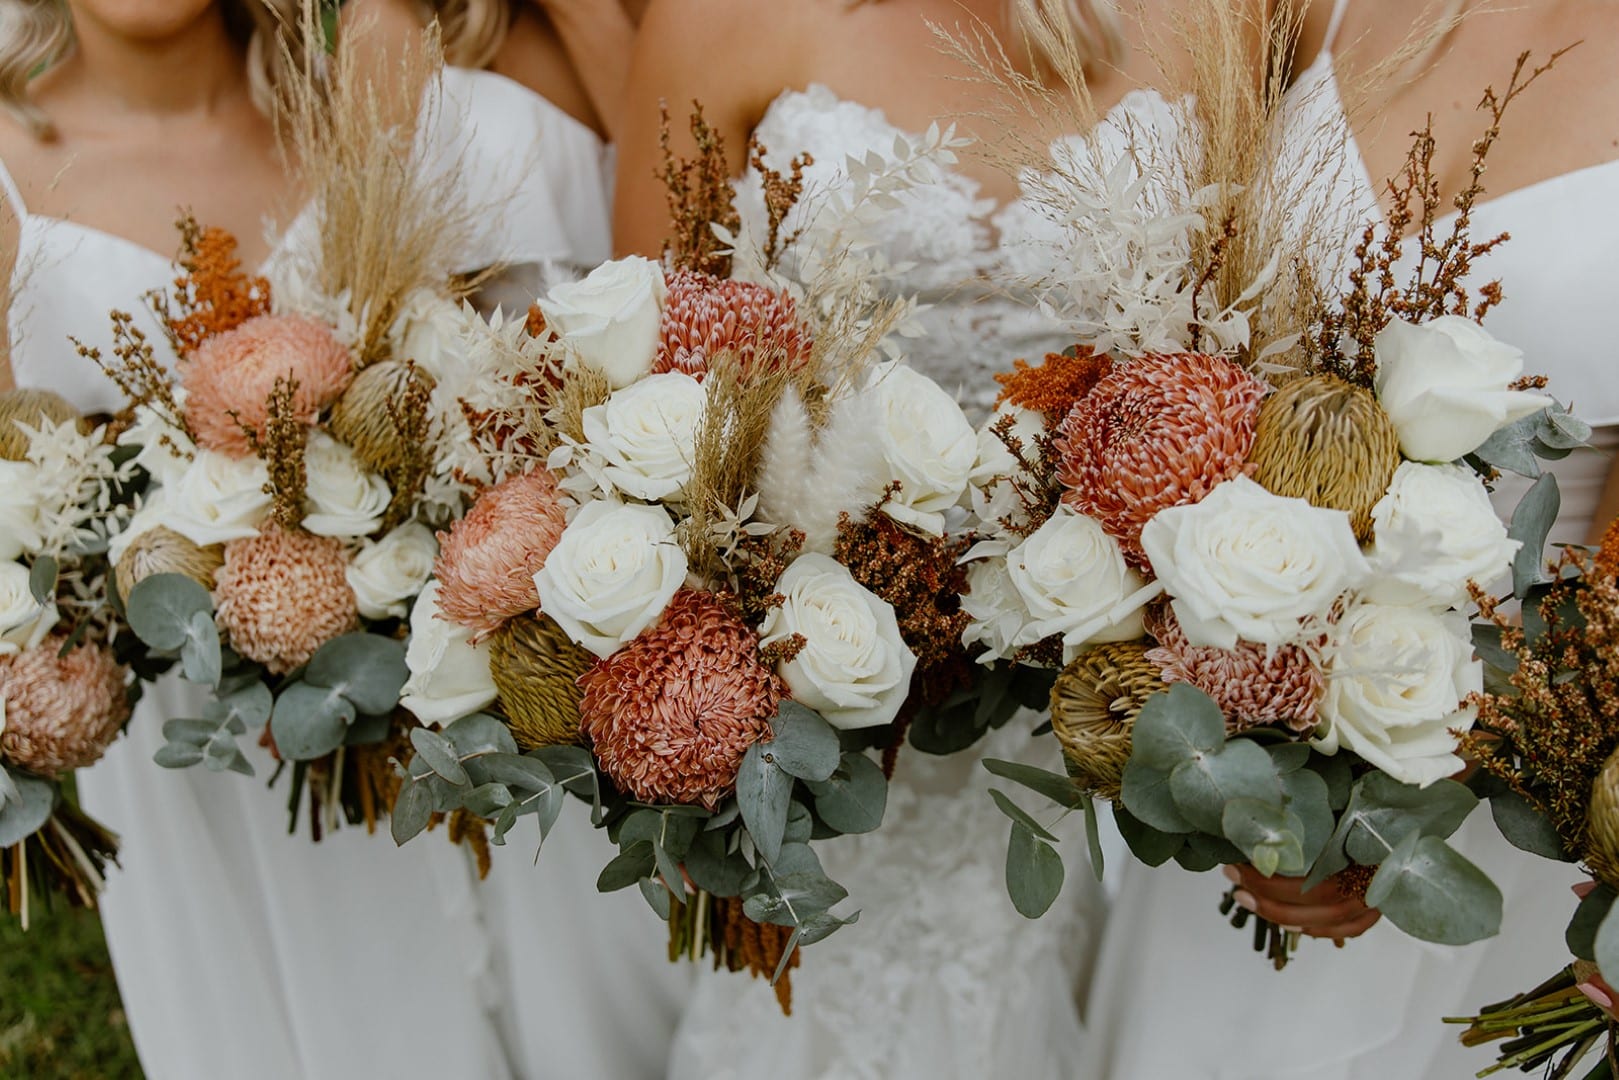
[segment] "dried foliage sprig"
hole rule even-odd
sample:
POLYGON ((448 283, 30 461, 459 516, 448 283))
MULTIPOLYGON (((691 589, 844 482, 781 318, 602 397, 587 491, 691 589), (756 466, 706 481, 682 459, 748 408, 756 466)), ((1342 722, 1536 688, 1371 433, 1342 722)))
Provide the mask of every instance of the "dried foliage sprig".
POLYGON ((766 269, 775 269, 783 252, 797 241, 802 233, 802 228, 783 234, 784 223, 804 193, 804 170, 815 163, 813 156, 807 153, 798 154, 792 159, 787 174, 766 165, 766 147, 755 138, 749 144, 749 163, 760 177, 763 190, 763 201, 767 216, 767 232, 762 251, 766 269))
MULTIPOLYGON (((194 435, 175 396, 175 387, 170 373, 157 358, 154 347, 129 313, 115 310, 111 314, 113 346, 110 359, 97 348, 70 337, 78 354, 96 365, 122 392, 132 407, 145 406, 157 414, 167 427, 184 433, 188 439, 194 441, 194 435)), ((161 439, 166 448, 179 457, 189 460, 191 452, 188 448, 179 446, 165 433, 161 439)))
MULTIPOLYGON (((671 144, 671 130, 667 103, 660 107, 660 143, 663 161, 659 176, 664 185, 670 213, 671 234, 665 246, 674 268, 694 270, 721 278, 730 277, 731 260, 713 227, 717 225, 734 234, 740 225, 723 137, 706 123, 700 103, 693 101, 689 125, 697 156, 689 159, 676 155, 671 144)), ((800 172, 795 163, 794 178, 800 172)))
POLYGON ((398 460, 391 463, 386 477, 393 493, 383 519, 382 531, 386 534, 410 518, 435 466, 433 449, 437 441, 432 406, 432 384, 413 361, 407 361, 403 386, 387 404, 387 414, 398 436, 397 444, 402 452, 398 460))
POLYGON ((271 516, 283 529, 292 530, 299 528, 304 518, 307 485, 306 456, 309 429, 300 416, 296 395, 298 384, 297 380, 277 377, 268 397, 262 435, 250 424, 242 421, 232 412, 252 449, 266 464, 268 476, 264 491, 272 497, 271 516))
POLYGON ((167 332, 177 355, 185 358, 209 337, 231 330, 252 318, 269 313, 271 306, 270 285, 265 278, 244 273, 236 256, 237 240, 230 232, 216 227, 203 227, 187 212, 176 223, 181 236, 181 253, 177 261, 183 272, 173 280, 171 290, 155 290, 145 296, 148 305, 167 332))

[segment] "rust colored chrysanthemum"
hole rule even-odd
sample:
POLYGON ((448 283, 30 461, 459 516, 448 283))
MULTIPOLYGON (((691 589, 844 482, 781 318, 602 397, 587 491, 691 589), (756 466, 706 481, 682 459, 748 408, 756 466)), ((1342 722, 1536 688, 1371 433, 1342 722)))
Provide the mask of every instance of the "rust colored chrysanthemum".
POLYGON ((996 406, 1006 403, 1043 414, 1051 424, 1065 418, 1113 368, 1113 361, 1106 355, 1097 355, 1091 347, 1077 346, 1063 353, 1048 353, 1042 365, 1032 366, 1022 359, 1016 360, 1012 371, 996 374, 994 379, 1003 387, 996 400, 996 406))
POLYGON ((38 429, 47 424, 62 424, 78 418, 80 431, 88 432, 89 426, 72 405, 59 395, 49 390, 25 388, 17 388, 0 393, 0 459, 15 461, 26 460, 29 442, 28 436, 18 424, 38 429))
POLYGON ((1083 789, 1101 798, 1114 799, 1120 795, 1122 774, 1131 754, 1131 727, 1149 697, 1165 687, 1158 668, 1146 659, 1144 646, 1134 642, 1098 645, 1083 652, 1060 673, 1051 694, 1051 723, 1061 745, 1068 774, 1083 789))
POLYGON ((534 616, 520 615, 507 622, 490 640, 490 670, 507 723, 519 747, 525 751, 545 746, 573 744, 580 742, 580 701, 583 695, 578 679, 594 665, 594 656, 571 641, 554 620, 542 615, 534 616))
POLYGON ((786 691, 777 676, 758 661, 759 637, 714 595, 689 589, 676 593, 657 625, 588 671, 579 682, 585 692, 580 707, 583 732, 591 739, 602 768, 620 786, 644 801, 702 805, 711 809, 733 791, 744 754, 751 745, 770 736, 770 723, 786 691))
POLYGON ((722 352, 735 351, 744 372, 761 360, 776 366, 799 367, 808 357, 811 344, 810 331, 799 322, 794 299, 784 292, 741 281, 721 280, 696 271, 682 270, 669 277, 668 293, 662 317, 658 354, 653 369, 654 373, 681 372, 701 379, 710 360, 722 352))
POLYGON ((215 576, 216 621, 233 649, 278 675, 306 663, 324 643, 358 626, 357 601, 345 575, 346 561, 342 541, 271 526, 259 535, 226 544, 223 565, 215 576))
POLYGON ((1266 398, 1259 410, 1251 458, 1255 466, 1253 479, 1275 495, 1305 499, 1314 506, 1347 511, 1357 538, 1364 542, 1372 537, 1372 509, 1384 495, 1401 461, 1398 436, 1393 423, 1370 392, 1331 375, 1315 375, 1293 379, 1266 398))
POLYGON ((1256 414, 1264 391, 1261 383, 1222 357, 1191 353, 1147 356, 1129 362, 1108 375, 1064 418, 1056 444, 1059 482, 1065 487, 1064 502, 1100 522, 1137 566, 1145 563, 1138 539, 1147 520, 1168 507, 1199 502, 1218 483, 1252 470, 1246 462, 1253 443, 1256 414))
POLYGON ((1322 674, 1307 651, 1297 646, 1284 646, 1268 651, 1265 646, 1240 641, 1234 650, 1190 645, 1170 608, 1157 607, 1149 614, 1147 630, 1160 644, 1147 652, 1147 658, 1161 667, 1165 682, 1185 682, 1211 696, 1225 714, 1228 732, 1234 734, 1259 725, 1280 725, 1296 732, 1306 732, 1316 724, 1316 706, 1324 687, 1322 674))
POLYGON ((349 384, 353 373, 349 354, 326 326, 302 316, 268 315, 251 318, 237 328, 206 339, 181 366, 181 380, 187 392, 186 419, 201 446, 242 457, 254 452, 247 430, 262 438, 268 416, 269 400, 278 380, 294 383, 293 414, 305 423, 313 423, 322 409, 333 402, 349 384))
POLYGON ((65 638, 54 634, 35 648, 0 659, 0 700, 4 700, 5 724, 0 739, 0 758, 25 770, 49 777, 97 762, 131 714, 126 689, 128 673, 107 650, 96 644, 81 644, 60 655, 65 638))
POLYGON ((508 618, 537 608, 539 600, 533 580, 561 536, 566 520, 552 474, 539 466, 525 475, 512 477, 483 492, 467 515, 439 536, 441 546, 434 572, 440 583, 439 602, 442 616, 474 632, 479 639, 498 629, 508 618))
POLYGON ((181 574, 211 590, 214 584, 214 576, 223 563, 223 548, 219 545, 200 546, 166 527, 159 526, 143 532, 131 541, 116 565, 115 577, 120 596, 127 602, 130 591, 141 581, 154 574, 174 573, 181 574))

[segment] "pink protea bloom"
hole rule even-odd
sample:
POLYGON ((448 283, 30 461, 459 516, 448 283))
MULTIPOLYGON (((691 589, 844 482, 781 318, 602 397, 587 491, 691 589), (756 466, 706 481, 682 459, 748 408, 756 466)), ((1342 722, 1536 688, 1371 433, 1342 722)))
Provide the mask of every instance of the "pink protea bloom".
POLYGON ((1253 445, 1256 419, 1264 388, 1259 382, 1225 358, 1201 354, 1150 355, 1126 363, 1101 380, 1064 418, 1057 437, 1058 479, 1066 490, 1062 499, 1078 511, 1099 521, 1118 541, 1133 565, 1146 565, 1139 540, 1143 525, 1164 508, 1199 502, 1219 482, 1253 471, 1246 460, 1253 445))
POLYGON ((1212 697, 1225 715, 1228 733, 1234 734, 1260 725, 1280 725, 1302 734, 1316 725, 1316 707, 1324 688, 1323 675, 1307 650, 1293 644, 1268 650, 1262 645, 1240 641, 1234 650, 1191 645, 1167 604, 1152 608, 1145 628, 1160 644, 1144 653, 1147 660, 1161 668, 1165 682, 1186 682, 1212 697))
POLYGON ((751 371, 759 356, 770 357, 777 363, 796 368, 807 359, 811 345, 810 333, 798 320, 795 301, 788 293, 745 282, 719 279, 696 271, 684 270, 671 275, 660 330, 660 343, 652 373, 681 372, 700 379, 707 370, 708 360, 723 351, 733 350, 738 354, 743 371, 751 371))
POLYGON ((345 577, 347 561, 342 541, 270 526, 261 534, 225 544, 223 567, 216 572, 214 594, 216 622, 238 654, 264 665, 271 673, 282 674, 306 663, 323 644, 358 627, 357 600, 345 577))
POLYGON ((711 809, 734 790, 742 760, 749 746, 770 736, 770 722, 786 692, 778 677, 759 661, 759 636, 711 594, 687 589, 676 593, 657 624, 582 676, 581 729, 592 741, 601 766, 617 785, 644 801, 702 805, 711 809))
POLYGON ((266 315, 253 318, 236 328, 208 338, 181 364, 181 379, 186 392, 185 414, 200 446, 241 457, 253 451, 243 424, 262 437, 268 410, 268 400, 278 378, 295 381, 294 405, 298 418, 313 424, 322 409, 336 400, 354 376, 349 354, 326 325, 298 315, 266 315))
POLYGON ((474 632, 476 641, 495 631, 510 618, 535 609, 540 601, 533 579, 560 538, 567 522, 552 474, 540 467, 524 475, 512 477, 484 491, 466 516, 439 535, 440 551, 433 571, 440 584, 439 603, 442 616, 474 632))
POLYGON ((0 737, 0 758, 36 774, 50 776, 90 765, 97 761, 131 715, 127 692, 128 674, 108 650, 96 644, 82 644, 59 656, 65 639, 62 635, 53 635, 34 648, 0 659, 0 700, 4 700, 4 730, 0 737))

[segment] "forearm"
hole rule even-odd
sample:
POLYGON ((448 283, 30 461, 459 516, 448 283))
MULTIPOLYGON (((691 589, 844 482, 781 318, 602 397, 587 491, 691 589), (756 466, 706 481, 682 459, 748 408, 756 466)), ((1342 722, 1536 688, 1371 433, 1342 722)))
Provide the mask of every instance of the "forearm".
POLYGON ((568 55, 610 141, 617 141, 622 134, 623 100, 636 28, 623 6, 615 0, 534 0, 550 20, 568 55))

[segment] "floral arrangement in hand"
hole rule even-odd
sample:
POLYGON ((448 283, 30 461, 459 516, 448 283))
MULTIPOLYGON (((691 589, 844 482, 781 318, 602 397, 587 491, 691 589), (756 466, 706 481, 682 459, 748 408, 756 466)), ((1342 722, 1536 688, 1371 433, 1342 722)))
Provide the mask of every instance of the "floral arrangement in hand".
POLYGON ((664 267, 634 256, 608 263, 541 298, 525 327, 495 327, 503 367, 465 403, 494 482, 445 535, 433 578, 413 611, 404 702, 427 726, 411 733, 418 752, 392 814, 396 838, 409 840, 433 812, 462 806, 493 819, 497 844, 523 815, 536 816, 542 838, 558 818, 564 790, 583 796, 620 851, 597 881, 602 891, 636 886, 671 930, 671 957, 713 955, 716 964, 772 978, 785 1010, 799 950, 853 920, 833 910, 848 894, 823 872, 812 841, 878 828, 886 800, 886 777, 910 719, 973 673, 961 641, 959 542, 946 533, 946 514, 965 494, 975 435, 955 401, 924 376, 874 355, 896 313, 814 306, 833 315, 812 323, 786 290, 723 276, 727 260, 705 243, 678 244, 664 267))
POLYGON ((27 928, 33 894, 93 908, 107 862, 116 859, 118 838, 76 807, 64 784, 71 771, 92 765, 123 730, 141 688, 133 678, 132 664, 149 676, 162 666, 144 663, 109 591, 107 531, 126 515, 139 477, 128 453, 113 444, 107 427, 92 427, 68 403, 47 390, 12 390, 0 395, 0 879, 5 882, 7 907, 27 928))
MULTIPOLYGON (((973 503, 982 538, 969 554, 968 640, 986 646, 983 661, 1058 670, 1049 705, 1069 777, 1000 761, 985 767, 1089 814, 1094 796, 1107 799, 1134 855, 1153 866, 1172 860, 1193 871, 1234 864, 1362 901, 1420 940, 1461 945, 1499 932, 1502 896, 1485 874, 1445 842, 1479 801, 1461 781, 1460 733, 1472 725, 1483 680, 1470 623, 1475 590, 1512 574, 1519 594, 1531 586, 1556 506, 1555 481, 1544 476, 1506 525, 1493 512, 1488 487, 1500 468, 1538 474, 1537 457, 1563 457, 1589 434, 1523 373, 1523 356, 1478 325, 1501 294, 1493 283, 1473 303, 1461 279, 1500 239, 1471 243, 1467 222, 1480 185, 1463 194, 1451 235, 1441 238, 1428 137, 1414 149, 1383 238, 1367 227, 1344 296, 1332 296, 1300 266, 1296 285, 1280 280, 1279 239, 1258 243, 1283 217, 1260 182, 1192 184, 1192 231, 1165 250, 1187 261, 1162 303, 1187 315, 1178 348, 1157 341, 1175 319, 1136 316, 1150 347, 1111 335, 1107 352, 1086 345, 1004 374, 1000 411, 983 432, 973 503), (1403 234, 1414 224, 1426 259, 1397 286, 1403 234)), ((1000 797, 1013 822, 1007 881, 1020 911, 1037 916, 1053 902, 1063 876, 1050 832, 1000 797)), ((1300 934, 1253 917, 1254 947, 1282 967, 1300 934)), ((1516 75, 1506 94, 1484 99, 1495 119, 1526 83, 1516 75)), ((1481 166, 1495 130, 1475 148, 1481 166)))

